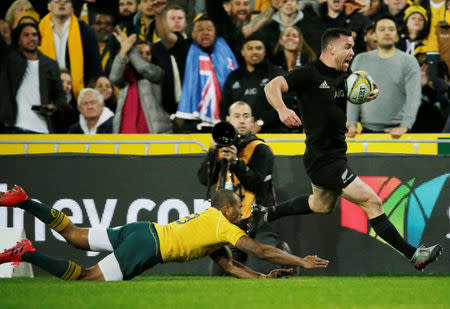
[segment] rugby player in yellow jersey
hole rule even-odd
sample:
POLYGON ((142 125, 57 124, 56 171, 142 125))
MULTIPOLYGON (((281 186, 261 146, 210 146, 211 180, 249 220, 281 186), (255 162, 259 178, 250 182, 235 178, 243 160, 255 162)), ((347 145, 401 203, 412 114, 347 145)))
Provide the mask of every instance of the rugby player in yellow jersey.
POLYGON ((150 222, 140 222, 132 223, 116 228, 79 228, 72 223, 65 214, 55 209, 30 199, 21 187, 16 186, 7 192, 0 192, 0 206, 15 207, 21 208, 38 218, 65 238, 67 242, 78 248, 93 251, 107 251, 112 252, 94 266, 86 269, 69 260, 47 256, 36 251, 29 240, 23 240, 13 247, 0 254, 0 264, 10 262, 17 264, 22 261, 31 263, 64 280, 103 280, 108 281, 129 280, 159 263, 176 262, 185 262, 208 255, 227 272, 238 278, 275 278, 291 273, 292 269, 275 270, 266 275, 256 272, 232 259, 230 252, 224 245, 231 244, 247 253, 276 264, 300 266, 304 268, 326 268, 329 262, 316 256, 298 257, 271 246, 262 244, 250 238, 236 226, 242 216, 240 199, 233 191, 221 190, 215 193, 212 199, 212 205, 208 210, 182 218, 166 225, 161 225, 150 222))

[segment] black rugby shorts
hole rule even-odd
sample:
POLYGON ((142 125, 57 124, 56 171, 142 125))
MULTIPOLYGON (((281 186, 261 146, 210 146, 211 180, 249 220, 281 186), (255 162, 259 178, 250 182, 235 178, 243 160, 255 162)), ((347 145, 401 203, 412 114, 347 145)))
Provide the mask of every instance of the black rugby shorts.
POLYGON ((312 183, 316 188, 336 191, 339 195, 341 193, 343 188, 347 187, 357 176, 355 172, 349 167, 347 161, 344 159, 338 159, 327 163, 322 166, 318 169, 313 172, 312 171, 308 173, 312 183))

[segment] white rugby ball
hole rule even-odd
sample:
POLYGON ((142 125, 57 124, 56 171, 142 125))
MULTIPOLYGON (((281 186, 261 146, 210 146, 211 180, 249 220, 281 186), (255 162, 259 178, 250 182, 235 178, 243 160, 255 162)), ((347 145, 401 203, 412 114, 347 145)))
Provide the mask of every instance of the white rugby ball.
POLYGON ((354 104, 361 104, 366 103, 371 91, 373 90, 373 80, 371 76, 367 72, 363 71, 356 71, 350 74, 346 80, 347 97, 350 102, 354 104))

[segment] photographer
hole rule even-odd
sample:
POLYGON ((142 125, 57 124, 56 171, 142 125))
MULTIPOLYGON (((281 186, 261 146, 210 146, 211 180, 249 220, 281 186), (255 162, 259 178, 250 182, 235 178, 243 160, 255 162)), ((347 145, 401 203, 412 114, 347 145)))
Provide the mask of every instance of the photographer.
MULTIPOLYGON (((217 189, 229 189, 235 191, 242 201, 242 219, 238 226, 246 230, 251 212, 251 208, 254 203, 262 205, 274 205, 274 199, 271 177, 274 160, 273 154, 269 146, 251 132, 254 120, 250 106, 242 101, 237 101, 230 106, 228 115, 225 119, 238 131, 237 139, 233 145, 218 147, 217 143, 212 139, 209 151, 198 172, 198 176, 201 183, 208 186, 213 186, 217 189)), ((258 271, 267 271, 280 267, 251 257, 232 247, 233 258, 258 271)), ((264 230, 259 230, 255 238, 261 242, 280 247, 281 243, 276 234, 268 228, 264 230)), ((213 267, 212 275, 219 275, 223 273, 213 267)))
POLYGON ((37 48, 40 43, 41 37, 38 27, 34 24, 24 23, 16 27, 12 33, 12 47, 5 58, 0 59, 1 65, 0 90, 2 94, 0 98, 0 133, 53 133, 50 116, 66 103, 58 66, 57 62, 42 54, 37 48))

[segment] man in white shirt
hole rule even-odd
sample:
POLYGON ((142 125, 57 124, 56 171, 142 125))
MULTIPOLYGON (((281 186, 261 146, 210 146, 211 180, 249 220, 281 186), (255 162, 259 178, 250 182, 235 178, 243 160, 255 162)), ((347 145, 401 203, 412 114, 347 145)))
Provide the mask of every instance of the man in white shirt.
POLYGON ((38 28, 35 24, 25 23, 15 28, 12 34, 12 48, 3 63, 4 72, 0 86, 1 97, 0 120, 0 132, 9 133, 52 133, 53 129, 50 120, 50 116, 65 103, 64 95, 57 62, 42 54, 37 48, 41 39, 38 28))

